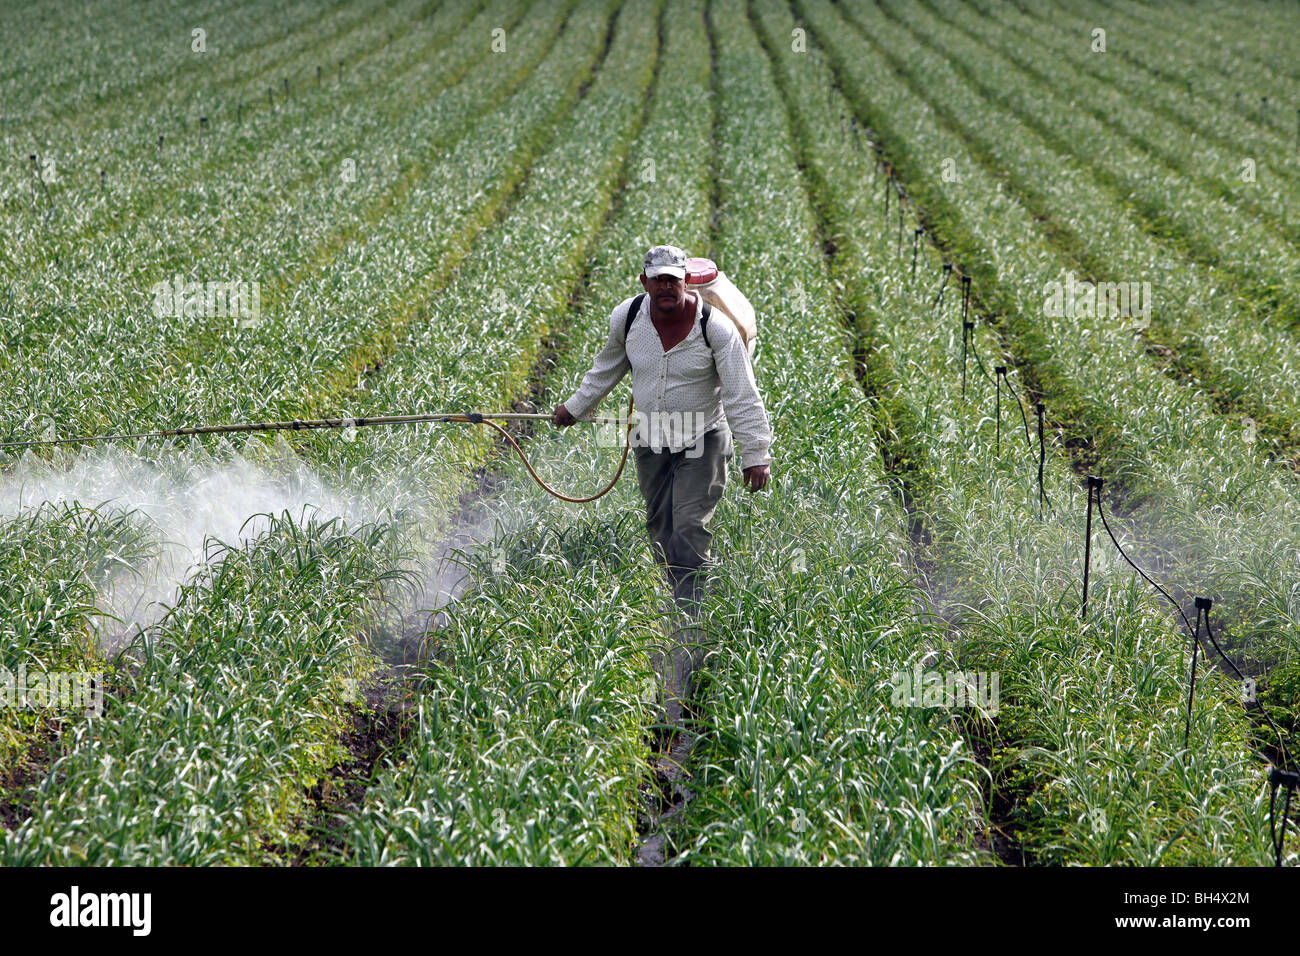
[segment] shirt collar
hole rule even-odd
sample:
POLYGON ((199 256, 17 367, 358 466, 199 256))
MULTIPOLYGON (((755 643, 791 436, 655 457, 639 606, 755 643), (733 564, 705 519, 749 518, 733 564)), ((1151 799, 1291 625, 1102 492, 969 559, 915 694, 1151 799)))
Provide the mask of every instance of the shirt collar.
MULTIPOLYGON (((702 317, 703 301, 702 293, 695 291, 695 312, 691 330, 685 339, 689 339, 693 336, 700 336, 700 321, 702 317)), ((642 301, 640 310, 637 318, 645 318, 647 326, 654 327, 650 319, 650 297, 647 293, 646 298, 642 301)))

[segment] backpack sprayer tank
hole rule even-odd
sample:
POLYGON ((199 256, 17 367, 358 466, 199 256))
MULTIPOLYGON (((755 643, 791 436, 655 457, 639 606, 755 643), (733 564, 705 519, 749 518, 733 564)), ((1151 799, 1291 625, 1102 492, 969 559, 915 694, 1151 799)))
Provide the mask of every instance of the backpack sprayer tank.
POLYGON ((720 313, 725 314, 740 332, 750 355, 754 352, 757 335, 755 312, 750 302, 716 265, 711 259, 691 256, 686 263, 688 288, 701 294, 705 302, 720 313))

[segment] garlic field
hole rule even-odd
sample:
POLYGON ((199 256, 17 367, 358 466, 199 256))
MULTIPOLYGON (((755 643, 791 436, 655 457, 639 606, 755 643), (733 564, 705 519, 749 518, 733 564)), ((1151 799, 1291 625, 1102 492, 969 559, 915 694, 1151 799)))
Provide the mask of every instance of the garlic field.
MULTIPOLYGON (((964 0, 304 0, 273 5, 225 1, 0 5, 0 865, 1005 865, 1296 866, 1300 732, 1300 474, 1300 11, 1274 3, 964 0), (752 495, 736 466, 712 524, 718 564, 698 630, 709 648, 681 749, 664 751, 650 650, 678 627, 648 540, 634 473, 589 505, 549 497, 493 430, 458 421, 366 427, 373 416, 550 411, 574 391, 607 338, 610 310, 635 292, 644 250, 662 242, 714 259, 756 307, 760 332, 753 368, 775 432, 771 485, 752 495), (347 427, 149 438, 188 425, 317 420, 347 427), (55 700, 79 679, 88 699, 55 700)), ((598 490, 616 470, 621 449, 596 427, 531 421, 509 427, 539 474, 570 495, 598 490)), ((624 380, 599 409, 621 415, 630 391, 624 380)))

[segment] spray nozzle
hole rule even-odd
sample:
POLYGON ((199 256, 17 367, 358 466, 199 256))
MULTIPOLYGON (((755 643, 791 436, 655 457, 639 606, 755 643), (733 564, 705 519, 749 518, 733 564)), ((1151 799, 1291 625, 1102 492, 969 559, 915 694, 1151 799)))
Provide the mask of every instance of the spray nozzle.
POLYGON ((1196 609, 1200 610, 1209 611, 1212 607, 1214 602, 1212 598, 1204 597, 1196 597, 1194 602, 1196 609))

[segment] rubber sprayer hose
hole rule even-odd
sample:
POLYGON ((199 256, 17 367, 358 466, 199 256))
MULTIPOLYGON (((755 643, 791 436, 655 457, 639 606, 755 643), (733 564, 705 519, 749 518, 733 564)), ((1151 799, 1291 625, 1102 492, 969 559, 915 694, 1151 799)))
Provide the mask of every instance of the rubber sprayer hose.
POLYGON ((439 420, 463 422, 474 424, 486 424, 498 431, 517 453, 531 477, 546 492, 556 498, 571 503, 587 503, 601 498, 614 488, 625 469, 630 447, 631 432, 633 427, 632 417, 634 398, 629 398, 627 421, 624 444, 618 468, 608 483, 600 490, 592 495, 579 497, 567 495, 553 488, 537 473, 527 455, 512 435, 501 426, 474 413, 462 415, 451 415, 439 420))
MULTIPOLYGON (((634 397, 630 397, 625 425, 627 429, 619 466, 613 477, 600 491, 588 496, 570 496, 556 490, 547 484, 534 469, 526 454, 510 433, 490 419, 545 419, 550 417, 543 414, 507 413, 451 413, 261 422, 197 426, 155 431, 19 441, 0 442, 1 449, 93 443, 113 441, 288 430, 292 431, 387 425, 404 425, 437 422, 455 422, 489 425, 500 433, 517 452, 534 481, 549 494, 561 500, 573 503, 586 503, 602 497, 613 489, 625 469, 630 446, 633 421, 634 397)), ((619 423, 618 419, 590 419, 598 423, 619 423)))

